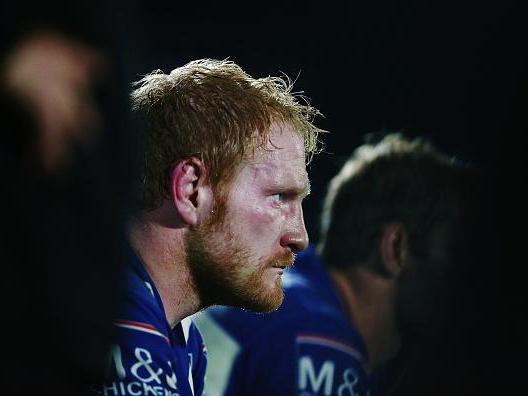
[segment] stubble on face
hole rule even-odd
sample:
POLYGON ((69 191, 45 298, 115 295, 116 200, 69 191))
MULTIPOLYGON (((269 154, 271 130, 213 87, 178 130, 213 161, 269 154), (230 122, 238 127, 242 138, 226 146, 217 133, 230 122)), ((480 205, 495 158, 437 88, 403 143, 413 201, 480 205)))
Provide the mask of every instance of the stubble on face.
POLYGON ((188 263, 201 301, 201 305, 205 307, 213 305, 225 305, 234 306, 258 312, 272 312, 280 306, 283 300, 283 294, 280 275, 276 277, 274 286, 270 288, 266 286, 264 281, 265 273, 273 267, 292 267, 295 257, 292 252, 283 252, 267 259, 260 263, 254 263, 260 259, 253 257, 248 248, 244 247, 233 231, 235 226, 230 223, 225 200, 218 200, 210 219, 203 225, 190 229, 186 237, 186 246, 188 263))

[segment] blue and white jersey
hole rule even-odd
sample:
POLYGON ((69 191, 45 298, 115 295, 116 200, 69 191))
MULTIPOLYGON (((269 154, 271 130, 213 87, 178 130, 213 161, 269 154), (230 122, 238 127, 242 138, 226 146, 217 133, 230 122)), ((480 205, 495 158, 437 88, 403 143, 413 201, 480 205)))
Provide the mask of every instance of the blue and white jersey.
POLYGON ((206 386, 207 396, 224 395, 278 396, 283 395, 299 396, 332 395, 342 396, 375 395, 378 380, 368 376, 366 371, 367 353, 363 340, 346 315, 331 280, 319 261, 313 247, 298 256, 294 268, 283 275, 283 285, 285 292, 284 302, 278 310, 270 314, 259 314, 228 307, 215 307, 194 316, 208 346, 209 358, 206 386))
POLYGON ((189 318, 182 320, 175 328, 171 328, 166 318, 161 298, 152 280, 137 257, 131 252, 128 266, 125 271, 126 281, 124 290, 120 297, 121 307, 115 321, 115 342, 111 348, 108 379, 103 386, 98 389, 98 393, 105 396, 139 395, 174 396, 202 396, 204 389, 204 381, 207 357, 205 347, 199 331, 189 318))

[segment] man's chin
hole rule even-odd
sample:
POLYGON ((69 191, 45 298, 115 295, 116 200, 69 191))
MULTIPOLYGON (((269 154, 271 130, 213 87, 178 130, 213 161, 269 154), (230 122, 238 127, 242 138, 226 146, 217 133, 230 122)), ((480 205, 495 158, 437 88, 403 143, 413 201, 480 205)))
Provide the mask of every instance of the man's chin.
POLYGON ((270 313, 275 311, 281 306, 282 302, 282 300, 280 301, 271 303, 267 302, 266 303, 258 302, 252 302, 243 306, 242 309, 247 310, 258 313, 270 313))
POLYGON ((235 305, 251 311, 261 313, 269 313, 277 310, 282 304, 284 295, 282 290, 279 285, 279 287, 272 291, 267 293, 268 294, 263 293, 259 295, 252 291, 252 295, 235 305))

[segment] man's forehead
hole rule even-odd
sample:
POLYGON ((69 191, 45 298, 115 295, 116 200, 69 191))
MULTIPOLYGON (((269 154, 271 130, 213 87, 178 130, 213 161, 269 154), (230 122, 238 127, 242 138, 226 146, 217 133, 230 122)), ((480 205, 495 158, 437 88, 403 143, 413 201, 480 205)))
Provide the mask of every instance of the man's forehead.
POLYGON ((289 163, 293 162, 306 165, 304 150, 298 148, 275 145, 271 147, 269 146, 257 149, 252 157, 248 159, 247 163, 252 164, 260 164, 267 163, 272 164, 289 163))
POLYGON ((290 178, 294 178, 296 183, 301 183, 306 186, 309 184, 306 168, 306 160, 304 148, 304 141, 301 135, 295 132, 292 127, 278 124, 273 124, 269 138, 266 144, 262 147, 256 149, 252 156, 243 161, 240 169, 252 174, 254 178, 271 178, 275 179, 290 178))
POLYGON ((296 164, 294 164, 290 161, 277 161, 265 160, 257 161, 247 162, 246 166, 253 172, 260 175, 273 175, 280 171, 285 171, 288 173, 292 173, 307 177, 307 173, 305 163, 300 161, 296 164))
POLYGON ((272 125, 270 133, 264 146, 257 149, 254 154, 255 160, 258 160, 260 157, 290 161, 296 159, 300 159, 305 160, 304 139, 301 134, 295 131, 292 126, 288 125, 274 123, 272 125))
POLYGON ((290 162, 259 161, 247 164, 246 169, 250 173, 253 180, 267 180, 274 184, 281 184, 286 183, 290 184, 292 188, 305 191, 307 195, 310 189, 310 185, 306 168, 304 162, 299 162, 298 165, 294 165, 290 162))

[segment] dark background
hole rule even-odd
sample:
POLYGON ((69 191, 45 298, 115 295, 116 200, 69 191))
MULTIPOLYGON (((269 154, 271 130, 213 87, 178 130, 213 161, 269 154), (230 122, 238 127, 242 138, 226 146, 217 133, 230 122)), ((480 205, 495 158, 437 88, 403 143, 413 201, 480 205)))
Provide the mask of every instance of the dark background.
POLYGON ((305 219, 312 242, 318 241, 318 216, 327 183, 356 146, 362 143, 364 133, 376 131, 402 131, 410 136, 425 136, 443 150, 480 168, 484 177, 484 189, 478 200, 484 209, 479 226, 471 237, 472 265, 463 300, 444 334, 430 350, 425 349, 419 361, 412 364, 397 394, 501 394, 522 378, 522 371, 512 362, 525 356, 526 339, 522 322, 525 315, 522 270, 523 225, 526 221, 525 198, 526 101, 528 88, 526 32, 527 7, 520 2, 508 1, 484 2, 480 1, 384 0, 338 2, 309 0, 296 2, 228 3, 140 2, 126 11, 137 29, 125 29, 129 63, 127 72, 131 81, 154 69, 170 70, 196 58, 232 59, 255 77, 285 73, 296 81, 295 90, 304 92, 326 117, 318 122, 329 134, 322 137, 326 146, 325 153, 315 158, 309 169, 313 192, 305 203, 305 219))

